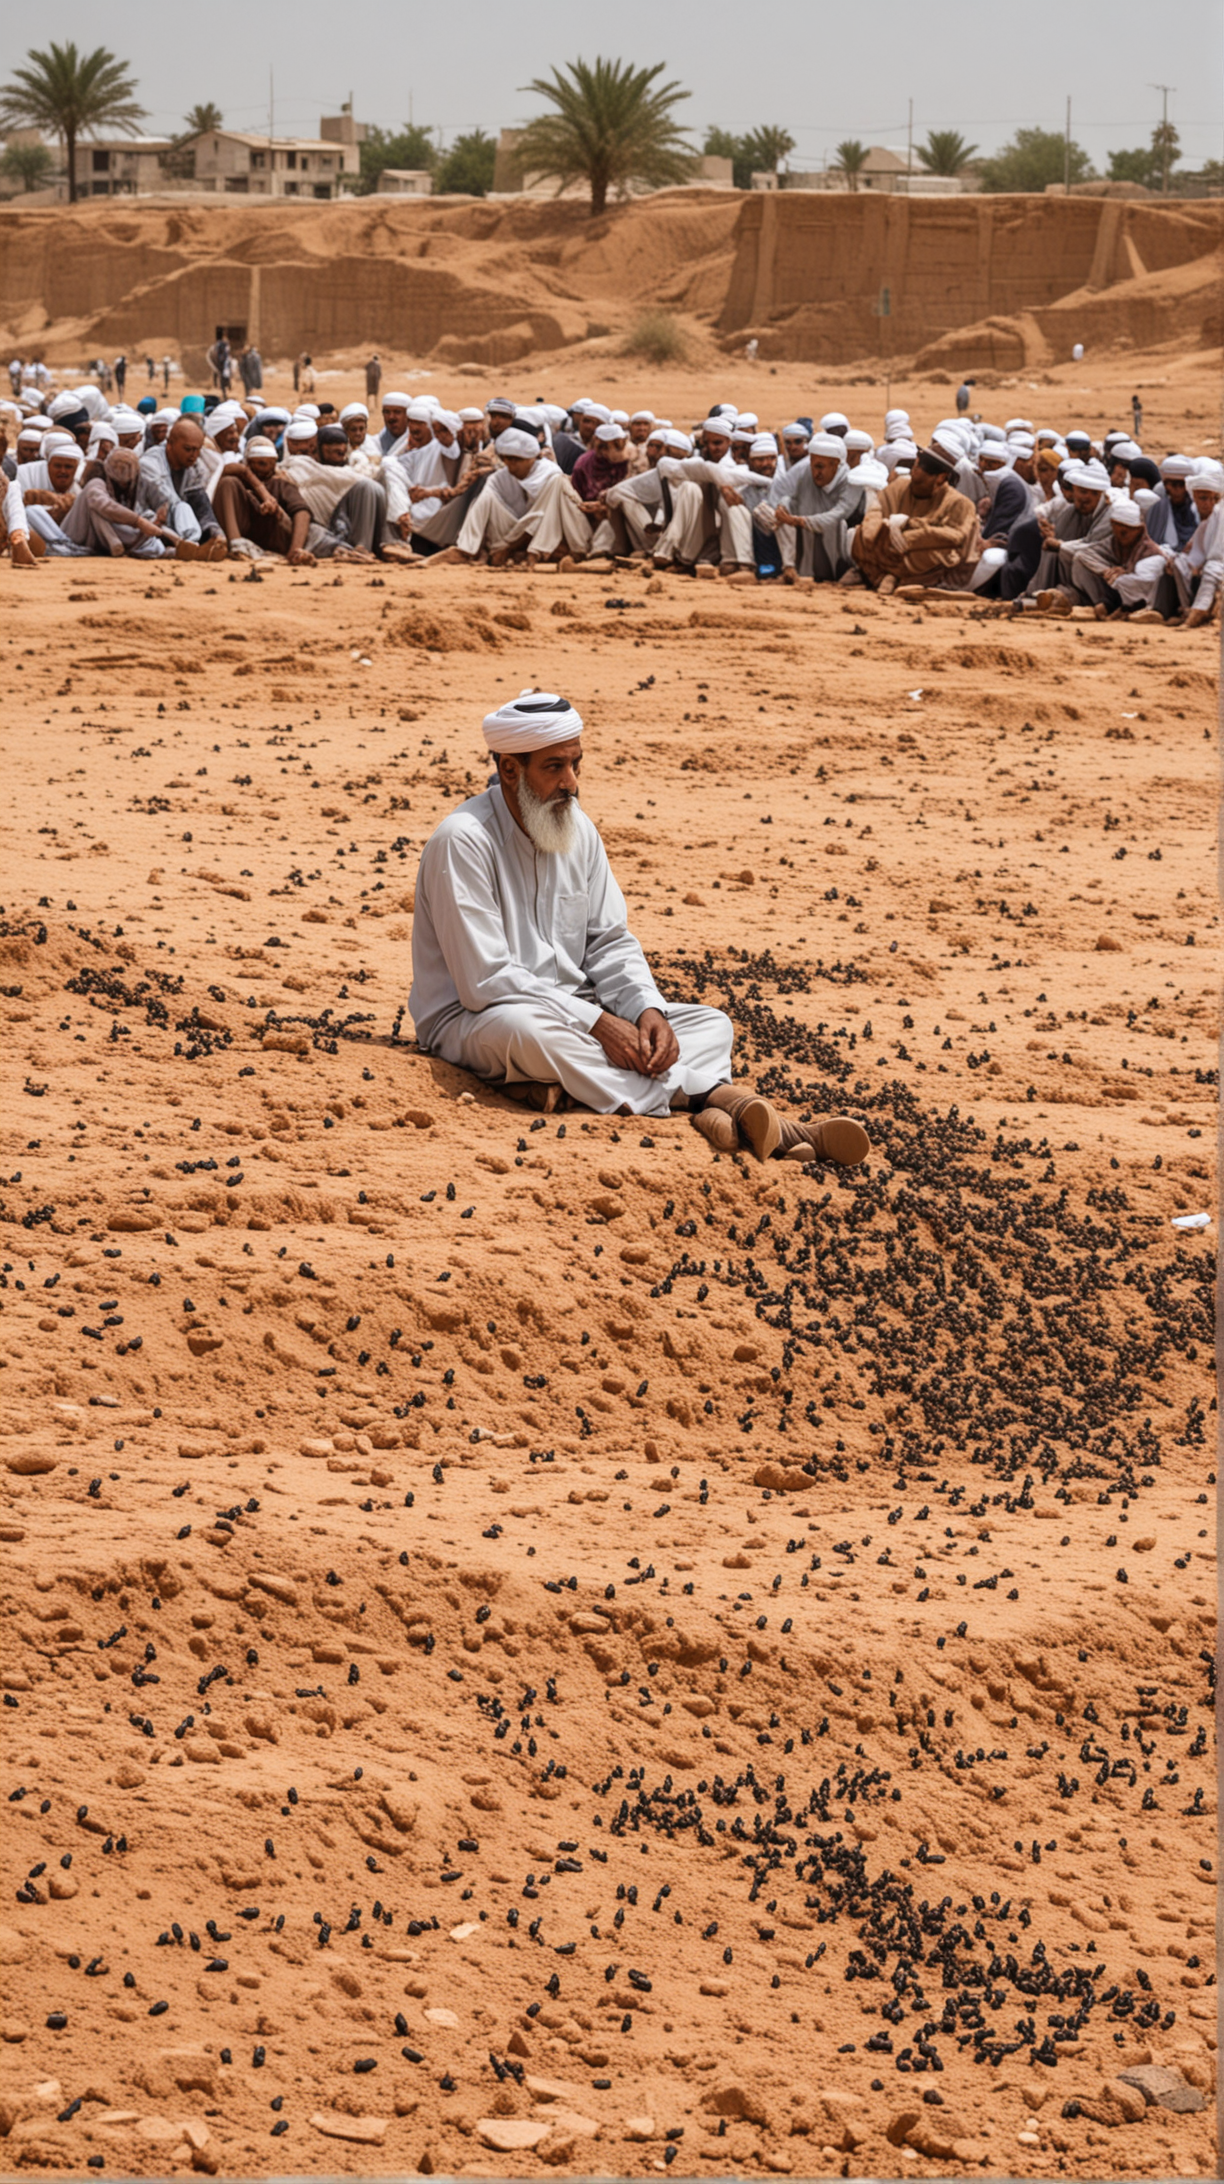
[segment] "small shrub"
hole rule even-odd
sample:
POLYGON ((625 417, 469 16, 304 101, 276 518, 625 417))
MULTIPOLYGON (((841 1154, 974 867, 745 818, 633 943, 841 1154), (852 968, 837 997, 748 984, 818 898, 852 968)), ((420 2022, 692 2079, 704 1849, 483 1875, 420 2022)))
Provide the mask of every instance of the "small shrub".
POLYGON ((655 365, 683 361, 687 346, 683 329, 672 313, 659 309, 652 309, 642 314, 627 336, 621 353, 642 358, 655 365))

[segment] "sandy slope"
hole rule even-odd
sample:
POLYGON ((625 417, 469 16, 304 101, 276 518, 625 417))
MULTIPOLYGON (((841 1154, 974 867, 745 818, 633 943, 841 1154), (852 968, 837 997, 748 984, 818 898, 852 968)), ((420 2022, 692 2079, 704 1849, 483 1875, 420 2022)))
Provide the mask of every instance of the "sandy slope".
POLYGON ((1178 1236, 1170 1216, 1212 1205, 1212 657, 1191 634, 1020 626, 875 602, 552 577, 134 573, 100 565, 3 585, 10 805, 4 825, 3 1531, 9 1546, 5 1737, 5 2163, 55 2168, 440 2171, 716 2172, 1164 2175, 1212 2169, 1212 2112, 1132 2119, 1106 2081, 1147 2054, 1214 2081, 1210 1232, 1178 1236), (586 803, 605 832, 639 932, 673 988, 731 1008, 747 1066, 801 1112, 847 1103, 869 1117, 878 1151, 853 1177, 713 1160, 686 1125, 529 1119, 394 1038, 407 990, 415 855, 436 818, 485 777, 476 722, 492 697, 536 679, 568 690, 589 720, 586 803), (494 2151, 488 2120, 521 2123, 522 2152, 494 2151))

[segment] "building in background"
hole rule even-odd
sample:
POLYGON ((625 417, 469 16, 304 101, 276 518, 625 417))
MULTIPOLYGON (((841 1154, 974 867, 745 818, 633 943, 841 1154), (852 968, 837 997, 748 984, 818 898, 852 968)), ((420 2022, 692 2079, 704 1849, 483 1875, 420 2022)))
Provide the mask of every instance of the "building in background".
POLYGON ((76 186, 80 197, 128 196, 145 193, 162 187, 163 161, 174 148, 170 138, 137 136, 116 136, 78 143, 75 149, 76 186))
POLYGON ((383 168, 379 177, 376 195, 402 197, 421 197, 433 195, 433 175, 429 169, 413 169, 383 168))
POLYGON ((359 145, 322 132, 341 123, 324 123, 319 138, 271 138, 265 133, 218 130, 191 138, 185 148, 194 156, 194 188, 199 191, 232 196, 332 199, 343 194, 347 179, 359 173, 359 145))

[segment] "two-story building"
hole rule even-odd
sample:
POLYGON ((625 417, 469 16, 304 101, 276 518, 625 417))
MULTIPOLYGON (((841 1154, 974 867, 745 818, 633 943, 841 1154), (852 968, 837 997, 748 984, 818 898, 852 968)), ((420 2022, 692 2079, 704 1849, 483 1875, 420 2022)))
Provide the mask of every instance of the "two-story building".
POLYGON ((113 138, 104 137, 77 143, 74 158, 76 186, 79 198, 142 194, 159 189, 163 178, 162 161, 174 149, 172 139, 141 136, 117 136, 113 138))
POLYGON ((322 135, 318 138, 271 138, 265 133, 220 129, 191 138, 189 147, 194 154, 194 187, 224 195, 332 199, 342 194, 345 177, 356 177, 361 166, 358 145, 322 135))

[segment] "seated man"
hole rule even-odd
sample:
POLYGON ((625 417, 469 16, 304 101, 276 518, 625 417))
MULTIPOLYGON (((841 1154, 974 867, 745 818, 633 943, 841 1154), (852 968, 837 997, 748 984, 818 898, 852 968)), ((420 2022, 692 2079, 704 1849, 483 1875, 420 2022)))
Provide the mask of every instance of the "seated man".
POLYGON ((788 579, 809 576, 817 582, 834 582, 850 568, 850 532, 864 512, 864 493, 846 465, 844 447, 840 435, 820 430, 810 439, 807 460, 789 476, 785 494, 771 504, 776 526, 796 532, 795 560, 786 572, 788 579))
POLYGON ((657 471, 672 500, 672 515, 654 546, 653 561, 659 571, 673 566, 690 575, 700 560, 721 558, 720 513, 726 505, 720 488, 739 483, 746 475, 744 468, 731 457, 731 424, 717 412, 710 412, 700 430, 701 452, 686 456, 665 455, 661 460, 657 471))
POLYGON ((255 438, 247 442, 245 462, 226 468, 217 485, 215 505, 231 558, 257 560, 267 556, 283 556, 294 566, 315 566, 315 556, 307 545, 312 521, 310 511, 297 486, 279 471, 275 447, 270 440, 255 438))
POLYGON ((517 525, 528 512, 547 479, 558 475, 557 466, 543 459, 537 438, 526 430, 509 424, 497 433, 498 468, 466 509, 455 545, 438 553, 425 565, 431 569, 456 560, 473 561, 486 556, 498 564, 506 560, 517 525))
POLYGON ((564 1095, 596 1112, 656 1115, 688 1110, 701 1134, 720 1152, 747 1147, 757 1156, 855 1163, 869 1151, 868 1134, 853 1120, 827 1117, 806 1125, 779 1116, 767 1100, 731 1084, 732 1023, 717 1009, 665 1001, 626 922, 626 909, 597 829, 578 806, 583 722, 565 699, 527 690, 484 719, 485 740, 497 763, 497 782, 444 818, 423 849, 417 880, 410 1009, 421 1047, 550 1112, 564 1095))
POLYGON ((193 543, 220 539, 221 528, 208 495, 208 481, 200 460, 206 437, 201 424, 186 415, 176 418, 161 445, 147 448, 141 460, 141 476, 146 498, 155 506, 166 505, 166 523, 181 537, 193 543))
POLYGON ((1146 532, 1143 511, 1130 499, 1121 499, 1109 506, 1109 536, 1098 544, 1083 544, 1065 581, 1038 594, 1035 606, 1039 612, 1066 617, 1076 605, 1092 605, 1096 619, 1109 619, 1120 613, 1148 616, 1151 587, 1163 573, 1164 557, 1158 553, 1146 532))
POLYGON ((1224 466, 1213 460, 1202 458, 1188 482, 1199 523, 1187 547, 1174 558, 1169 568, 1180 606, 1185 612, 1185 628, 1198 628, 1209 622, 1217 604, 1221 582, 1224 578, 1224 466))
POLYGON ((1032 515, 1039 543, 1037 563, 1021 593, 1010 593, 1031 605, 1036 596, 1057 584, 1071 580, 1075 558, 1085 548, 1108 542, 1110 501, 1107 474, 1103 464, 1091 461, 1064 465, 1061 476, 1061 495, 1032 515))
POLYGON ((526 543, 528 567, 558 557, 564 567, 588 558, 608 516, 607 494, 628 477, 628 442, 624 428, 612 421, 598 424, 584 452, 577 459, 569 477, 556 465, 535 496, 531 508, 521 519, 514 542, 526 543))
POLYGON ((298 489, 314 520, 306 543, 317 558, 372 564, 385 521, 385 497, 380 483, 351 466, 348 436, 340 424, 324 424, 317 430, 311 454, 290 436, 295 429, 290 426, 282 472, 298 489))
POLYGON ((631 474, 607 491, 607 516, 592 540, 593 550, 629 557, 649 553, 671 519, 671 501, 657 467, 666 452, 680 455, 691 453, 692 444, 686 435, 656 421, 642 446, 646 462, 640 472, 631 474))
POLYGON ((69 554, 74 550, 65 538, 61 526, 78 496, 83 463, 79 448, 71 435, 48 431, 42 438, 40 454, 33 460, 20 462, 14 480, 6 487, 4 499, 4 529, 13 565, 29 569, 48 553, 69 554))
POLYGON ((50 552, 155 558, 170 554, 181 560, 223 558, 225 549, 221 541, 197 542, 184 539, 167 526, 165 504, 146 514, 140 458, 135 451, 114 447, 107 454, 100 473, 87 478, 59 526, 66 545, 49 545, 50 552))
POLYGON ((933 445, 921 450, 910 476, 902 476, 883 491, 853 534, 851 552, 861 580, 885 595, 900 588, 915 592, 928 589, 967 590, 983 551, 976 506, 951 487, 956 462, 943 448, 933 445))

